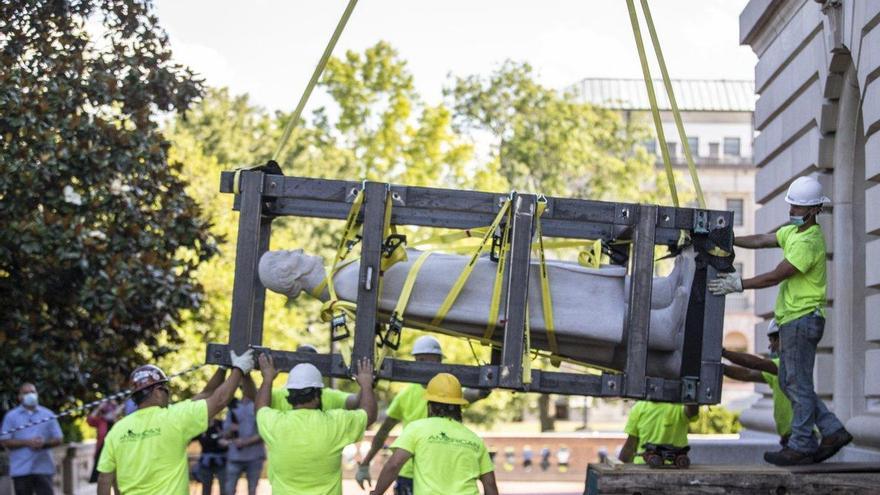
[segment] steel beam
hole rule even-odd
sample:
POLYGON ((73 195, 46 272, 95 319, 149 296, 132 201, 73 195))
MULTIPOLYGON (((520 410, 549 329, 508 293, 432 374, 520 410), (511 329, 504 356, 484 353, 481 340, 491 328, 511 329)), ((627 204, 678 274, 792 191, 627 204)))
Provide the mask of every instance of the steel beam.
POLYGON ((384 216, 387 188, 385 184, 373 182, 366 182, 365 187, 362 240, 360 244, 360 267, 358 287, 356 320, 354 334, 354 344, 350 366, 353 374, 356 370, 357 361, 361 358, 374 359, 374 345, 378 320, 379 277, 381 266, 381 252, 383 241, 384 216))
POLYGON ((240 181, 241 206, 236 251, 236 259, 230 325, 230 343, 237 353, 243 352, 248 346, 261 344, 265 290, 258 278, 257 268, 260 256, 268 247, 270 235, 270 221, 262 217, 263 207, 262 190, 264 173, 255 171, 242 171, 240 181))
POLYGON ((512 199, 513 203, 512 208, 510 248, 507 259, 507 289, 505 313, 504 337, 503 341, 499 385, 506 388, 521 389, 523 385, 522 366, 524 352, 529 352, 525 347, 526 341, 525 337, 528 299, 528 285, 530 270, 530 257, 534 217, 536 210, 536 195, 515 195, 512 199))
POLYGON ((623 396, 633 398, 645 398, 647 391, 645 384, 652 295, 654 254, 657 207, 653 205, 641 205, 638 209, 633 211, 638 223, 633 237, 633 252, 628 299, 624 323, 624 338, 627 350, 624 369, 625 376, 623 396))
MULTIPOLYGON (((704 404, 716 404, 720 399, 723 376, 721 362, 720 364, 723 338, 723 329, 725 305, 725 297, 712 295, 707 292, 704 305, 701 353, 700 379, 697 394, 697 402, 704 404)), ((716 278, 718 273, 713 266, 707 264, 706 276, 708 281, 716 278)))

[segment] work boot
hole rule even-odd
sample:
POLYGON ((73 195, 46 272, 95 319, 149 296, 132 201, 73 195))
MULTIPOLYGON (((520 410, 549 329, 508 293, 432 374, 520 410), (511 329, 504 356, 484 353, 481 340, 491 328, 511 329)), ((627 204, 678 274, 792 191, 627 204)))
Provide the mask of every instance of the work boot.
POLYGON ((833 456, 845 446, 850 443, 853 439, 852 435, 844 428, 842 428, 837 431, 823 438, 818 449, 814 455, 814 462, 819 463, 833 456))
POLYGON ((803 453, 787 447, 777 452, 765 452, 764 456, 764 460, 769 463, 779 466, 786 466, 811 464, 815 462, 812 453, 803 453))

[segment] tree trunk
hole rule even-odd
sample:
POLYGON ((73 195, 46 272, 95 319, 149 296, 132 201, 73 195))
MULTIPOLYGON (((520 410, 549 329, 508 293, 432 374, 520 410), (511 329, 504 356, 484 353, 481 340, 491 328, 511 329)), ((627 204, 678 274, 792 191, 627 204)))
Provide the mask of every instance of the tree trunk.
POLYGON ((550 414, 549 407, 550 409, 550 395, 546 394, 541 394, 538 400, 540 420, 541 432, 555 431, 554 419, 550 414))

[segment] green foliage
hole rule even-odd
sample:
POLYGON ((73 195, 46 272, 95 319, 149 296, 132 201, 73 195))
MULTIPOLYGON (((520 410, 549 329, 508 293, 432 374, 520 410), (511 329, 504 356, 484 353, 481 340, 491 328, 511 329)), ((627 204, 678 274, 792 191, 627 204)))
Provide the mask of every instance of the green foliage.
POLYGON ((657 187, 658 174, 653 161, 638 144, 647 136, 642 128, 621 118, 618 112, 579 102, 571 95, 541 86, 535 79, 531 66, 508 61, 487 77, 476 75, 456 79, 453 86, 447 90, 447 95, 452 99, 456 126, 461 130, 487 133, 493 143, 492 155, 499 173, 513 189, 536 191, 544 194, 597 199, 634 200, 649 202, 662 202, 666 196, 664 187, 657 187))
POLYGON ((0 317, 0 369, 0 410, 14 405, 20 381, 35 381, 44 404, 52 408, 92 399, 102 392, 123 388, 128 371, 138 363, 168 355, 183 343, 177 328, 188 312, 198 311, 203 298, 195 270, 217 252, 215 242, 197 204, 186 192, 180 163, 169 161, 167 143, 153 118, 157 112, 183 111, 202 90, 190 71, 171 62, 167 40, 147 0, 73 0, 65 2, 42 0, 13 0, 0 3, 0 234, 0 298, 5 302, 0 317), (101 32, 99 42, 89 32, 101 32))
POLYGON ((700 413, 697 420, 689 423, 689 433, 708 434, 727 434, 738 433, 742 428, 739 419, 740 414, 729 410, 724 407, 720 406, 704 406, 700 408, 700 413))

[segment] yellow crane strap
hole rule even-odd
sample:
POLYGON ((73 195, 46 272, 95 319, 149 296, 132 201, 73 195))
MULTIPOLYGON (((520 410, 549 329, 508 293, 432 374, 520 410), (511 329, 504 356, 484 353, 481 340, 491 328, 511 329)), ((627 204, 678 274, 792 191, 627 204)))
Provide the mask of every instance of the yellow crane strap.
MULTIPOLYGON (((547 270, 543 240, 541 226, 541 217, 546 208, 546 200, 538 202, 537 207, 535 236, 538 242, 539 268, 539 274, 542 297, 542 306, 543 316, 547 334, 549 347, 552 354, 558 354, 558 345, 556 340, 552 300, 548 270, 547 270)), ((561 363, 558 358, 553 358, 550 363, 555 367, 559 367, 561 363)))
POLYGON ((659 41, 652 18, 647 0, 640 0, 641 5, 653 46, 658 62, 662 78, 670 104, 673 116, 682 145, 691 177, 700 207, 705 209, 706 205, 699 179, 692 155, 689 142, 686 135, 669 76, 659 41))
POLYGON ((337 264, 345 259, 350 252, 357 236, 357 218, 364 201, 365 194, 363 188, 358 192, 353 202, 346 220, 346 224, 332 264, 326 279, 328 291, 330 296, 329 302, 337 301, 337 296, 333 279, 337 269, 337 264))
POLYGON ((633 33, 635 40, 644 79, 650 104, 654 123, 664 163, 669 188, 673 203, 675 207, 679 207, 679 203, 672 166, 663 129, 646 55, 641 35, 637 16, 633 0, 626 0, 633 33))
POLYGON ((291 135, 292 131, 299 119, 305 106, 325 67, 340 36, 353 10, 357 3, 357 0, 350 0, 332 35, 297 105, 297 106, 288 121, 283 132, 280 142, 273 155, 273 160, 277 161, 291 135))
POLYGON ((432 321, 432 325, 438 326, 443 320, 457 298, 468 279, 487 241, 491 238, 492 234, 498 227, 507 214, 510 207, 510 201, 508 200, 503 204, 490 227, 483 236, 481 243, 473 252, 471 258, 464 268, 436 314, 432 321))
POLYGON ((402 325, 405 319, 405 310, 411 295, 416 280, 419 272, 423 264, 432 253, 431 251, 424 251, 419 256, 410 268, 409 272, 405 280, 396 305, 391 316, 391 320, 398 319, 402 325))
POLYGON ((501 242, 496 269, 496 275, 494 281, 490 302, 489 313, 487 319, 487 325, 484 331, 484 338, 491 339, 495 331, 497 325, 503 287, 504 281, 504 274, 507 264, 507 259, 510 247, 508 239, 512 222, 511 215, 512 210, 509 209, 507 215, 507 221, 504 225, 501 234, 501 242))

